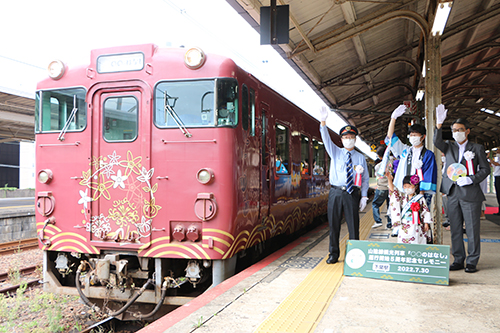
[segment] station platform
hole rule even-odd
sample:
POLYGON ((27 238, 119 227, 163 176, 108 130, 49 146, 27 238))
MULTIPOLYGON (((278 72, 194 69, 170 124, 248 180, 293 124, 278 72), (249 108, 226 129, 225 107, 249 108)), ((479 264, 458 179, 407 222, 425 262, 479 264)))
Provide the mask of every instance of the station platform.
MULTIPOLYGON (((500 306, 500 216, 489 214, 498 212, 495 195, 488 193, 486 219, 481 221, 481 255, 477 273, 467 273, 463 270, 449 272, 449 285, 437 285, 343 276, 344 261, 342 252, 339 264, 327 265, 325 261, 328 254, 328 225, 323 224, 284 248, 206 292, 191 302, 175 310, 139 331, 143 333, 162 332, 228 332, 232 333, 255 332, 315 332, 322 333, 345 332, 500 332, 499 312, 500 306)), ((370 202, 360 217, 360 239, 381 242, 397 242, 397 237, 390 237, 391 231, 380 227, 372 230, 373 219, 370 202)), ((348 239, 346 224, 342 224, 341 249, 348 239)), ((443 229, 443 240, 445 245, 450 245, 450 232, 443 229)))

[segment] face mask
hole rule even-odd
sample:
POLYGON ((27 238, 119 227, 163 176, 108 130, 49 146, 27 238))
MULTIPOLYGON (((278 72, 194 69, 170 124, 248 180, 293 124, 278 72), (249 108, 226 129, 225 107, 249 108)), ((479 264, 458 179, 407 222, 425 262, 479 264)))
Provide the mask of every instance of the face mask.
POLYGON ((404 188, 405 193, 408 195, 409 195, 413 194, 415 190, 413 189, 415 188, 404 188))
POLYGON ((466 136, 465 132, 453 132, 453 137, 455 140, 456 141, 460 143, 460 142, 464 142, 466 140, 466 136))
POLYGON ((342 141, 344 148, 349 149, 353 148, 355 145, 355 139, 342 139, 342 141))
POLYGON ((417 146, 421 144, 421 138, 420 136, 416 137, 418 136, 410 136, 409 140, 412 146, 417 146))

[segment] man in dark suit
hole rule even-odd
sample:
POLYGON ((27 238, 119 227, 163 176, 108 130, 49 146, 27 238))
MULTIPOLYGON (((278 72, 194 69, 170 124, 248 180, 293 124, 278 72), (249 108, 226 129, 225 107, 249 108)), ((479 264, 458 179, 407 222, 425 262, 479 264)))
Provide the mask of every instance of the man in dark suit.
POLYGON ((436 107, 437 128, 434 134, 434 145, 446 155, 446 171, 452 163, 459 163, 465 166, 467 171, 467 176, 458 178, 456 181, 452 181, 445 172, 442 179, 441 192, 448 196, 448 216, 450 223, 452 253, 455 261, 450 265, 450 270, 459 270, 464 268, 464 260, 466 264, 464 272, 473 273, 477 271, 476 267, 480 256, 480 226, 481 204, 485 199, 479 184, 490 174, 490 168, 483 146, 469 141, 470 127, 466 119, 459 118, 453 122, 452 129, 454 141, 444 141, 442 137, 442 125, 446 117, 447 111, 442 103, 436 107), (468 256, 466 256, 463 238, 463 225, 464 221, 468 242, 468 256))

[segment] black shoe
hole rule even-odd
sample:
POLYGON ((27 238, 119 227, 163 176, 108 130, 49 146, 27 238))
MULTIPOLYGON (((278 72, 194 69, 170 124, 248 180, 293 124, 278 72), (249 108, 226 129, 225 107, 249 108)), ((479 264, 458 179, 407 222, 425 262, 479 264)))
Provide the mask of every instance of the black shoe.
POLYGON ((338 258, 334 257, 331 253, 326 261, 327 264, 334 264, 338 262, 338 258))
POLYGON ((446 228, 446 227, 450 226, 450 224, 447 220, 446 222, 444 222, 443 221, 442 226, 446 228))
POLYGON ((498 212, 496 213, 492 214, 495 215, 500 216, 500 212, 498 212))
POLYGON ((463 228, 463 234, 466 234, 466 230, 467 229, 463 228))
POLYGON ((449 269, 450 271, 454 271, 464 269, 464 265, 461 263, 457 263, 455 262, 451 264, 449 269))
POLYGON ((474 273, 478 271, 475 265, 469 264, 467 264, 465 270, 465 272, 470 273, 474 273))

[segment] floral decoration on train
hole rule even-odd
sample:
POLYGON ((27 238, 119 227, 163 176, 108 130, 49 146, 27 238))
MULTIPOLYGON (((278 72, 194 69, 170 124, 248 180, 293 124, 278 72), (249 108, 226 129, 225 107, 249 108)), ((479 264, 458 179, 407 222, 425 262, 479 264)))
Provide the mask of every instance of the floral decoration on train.
POLYGON ((149 170, 142 166, 142 156, 134 157, 131 151, 127 151, 125 159, 114 151, 111 155, 93 157, 88 170, 82 172, 82 178, 78 185, 86 187, 79 190, 80 198, 77 203, 82 206, 81 212, 84 216, 83 223, 87 231, 97 238, 105 240, 111 240, 135 242, 150 236, 152 220, 162 207, 156 204, 155 194, 158 189, 158 184, 151 184, 154 173, 154 167, 149 170), (98 216, 89 216, 89 203, 101 200, 101 206, 105 206, 98 216))

